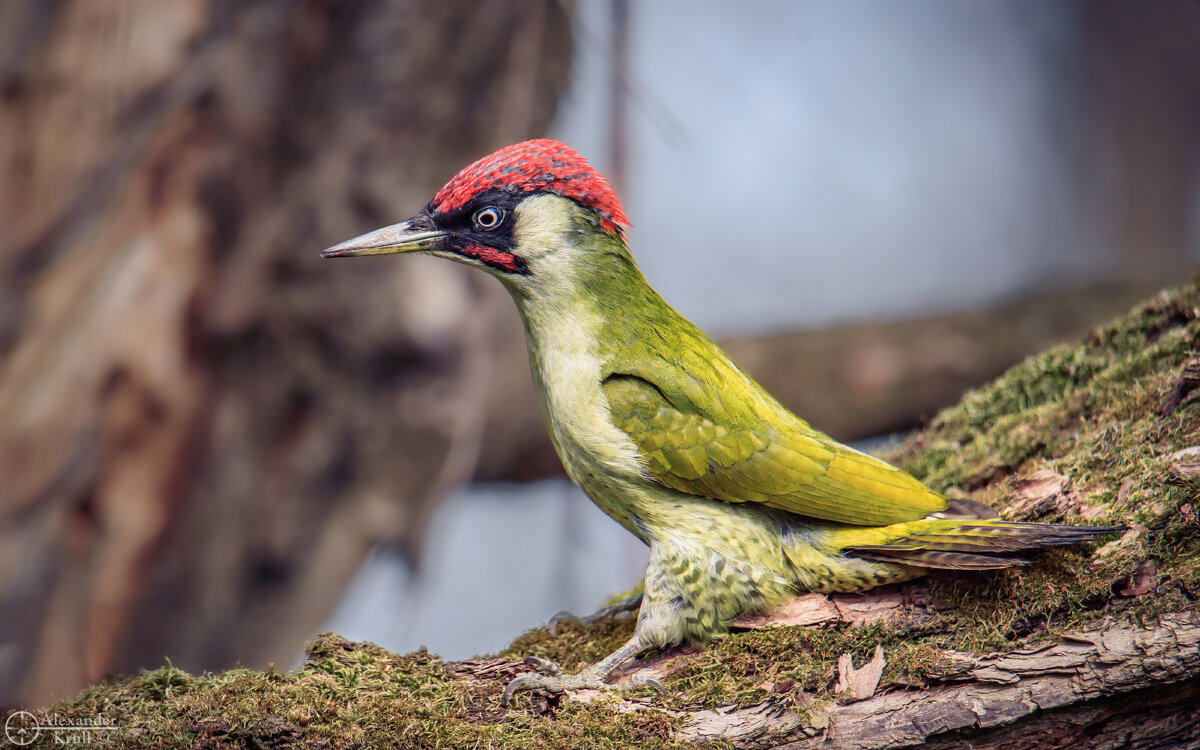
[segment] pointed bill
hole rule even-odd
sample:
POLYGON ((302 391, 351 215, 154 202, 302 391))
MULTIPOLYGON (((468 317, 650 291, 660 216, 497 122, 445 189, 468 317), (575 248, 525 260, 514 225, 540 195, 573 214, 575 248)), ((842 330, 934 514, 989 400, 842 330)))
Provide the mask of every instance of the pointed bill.
POLYGON ((349 257, 407 252, 429 251, 435 248, 446 235, 444 231, 435 228, 431 222, 423 217, 415 218, 373 231, 321 251, 321 257, 326 258, 349 257))

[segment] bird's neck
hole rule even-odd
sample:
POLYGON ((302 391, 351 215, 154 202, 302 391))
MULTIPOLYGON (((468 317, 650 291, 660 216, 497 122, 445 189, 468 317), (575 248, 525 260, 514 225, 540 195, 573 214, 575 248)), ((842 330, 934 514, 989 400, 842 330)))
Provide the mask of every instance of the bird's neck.
MULTIPOLYGON (((569 475, 608 513, 636 534, 630 510, 619 503, 609 503, 611 492, 605 487, 593 486, 596 477, 635 476, 641 470, 636 449, 628 437, 613 425, 601 383, 613 360, 629 357, 639 340, 636 327, 653 326, 664 305, 632 263, 617 255, 595 247, 578 253, 554 274, 554 280, 538 286, 528 284, 512 291, 525 325, 532 375, 552 440, 569 475)), ((530 263, 536 274, 537 263, 530 263)))
POLYGON ((663 317, 675 315, 648 284, 618 237, 605 236, 584 238, 598 246, 575 248, 555 254, 554 260, 542 260, 541 279, 510 290, 524 322, 531 350, 565 349, 588 353, 602 359, 612 355, 614 348, 627 347, 642 329, 662 322, 663 317))

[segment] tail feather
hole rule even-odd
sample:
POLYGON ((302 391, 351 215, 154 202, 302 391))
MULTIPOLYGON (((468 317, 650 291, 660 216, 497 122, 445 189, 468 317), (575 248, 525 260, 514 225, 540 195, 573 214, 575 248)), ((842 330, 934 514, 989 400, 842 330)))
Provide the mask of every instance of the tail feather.
POLYGON ((995 521, 978 522, 967 525, 956 525, 942 518, 904 524, 907 533, 883 544, 853 545, 843 549, 847 554, 870 560, 941 569, 993 569, 1026 564, 1028 560, 1008 555, 1012 553, 1087 542, 1107 534, 1124 530, 1121 526, 1100 527, 995 521))
POLYGON ((912 549, 888 550, 885 545, 880 545, 885 549, 856 548, 852 550, 854 556, 869 560, 936 569, 961 570, 990 570, 1028 564, 1028 560, 1012 557, 1002 557, 936 549, 912 549))

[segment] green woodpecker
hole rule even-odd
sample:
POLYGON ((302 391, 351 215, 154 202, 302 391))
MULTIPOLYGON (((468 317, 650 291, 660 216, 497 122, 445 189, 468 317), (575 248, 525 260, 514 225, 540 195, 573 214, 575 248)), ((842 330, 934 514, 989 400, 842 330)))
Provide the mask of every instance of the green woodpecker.
POLYGON ((605 178, 569 147, 551 140, 532 140, 501 149, 461 170, 417 216, 324 250, 327 258, 421 251, 474 266, 495 276, 510 291, 525 325, 532 373, 554 446, 568 474, 602 510, 650 547, 643 594, 633 637, 613 654, 574 675, 563 675, 555 664, 535 657, 525 660, 538 671, 514 679, 505 692, 506 704, 517 689, 540 687, 554 691, 605 687, 604 678, 617 666, 645 649, 714 638, 740 613, 767 608, 796 592, 854 592, 919 577, 931 569, 994 569, 1027 563, 1011 553, 1090 540, 1114 528, 1003 522, 981 503, 948 500, 898 468, 834 441, 792 414, 746 374, 702 332, 663 301, 640 273, 625 242, 626 215, 605 178))

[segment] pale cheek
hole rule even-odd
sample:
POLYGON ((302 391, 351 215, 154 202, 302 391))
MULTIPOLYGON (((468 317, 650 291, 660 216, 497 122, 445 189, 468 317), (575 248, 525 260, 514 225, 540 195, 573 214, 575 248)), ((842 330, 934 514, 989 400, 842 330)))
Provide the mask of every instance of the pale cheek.
POLYGON ((516 209, 516 221, 514 229, 514 240, 517 247, 522 248, 530 258, 537 258, 553 252, 570 232, 570 215, 573 204, 557 196, 541 195, 525 199, 516 209))

